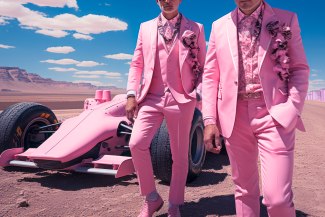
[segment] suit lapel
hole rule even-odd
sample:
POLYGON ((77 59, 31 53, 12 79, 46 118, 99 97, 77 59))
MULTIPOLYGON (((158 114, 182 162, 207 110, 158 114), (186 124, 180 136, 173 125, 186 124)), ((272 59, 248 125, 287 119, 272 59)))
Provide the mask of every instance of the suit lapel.
POLYGON ((182 68, 187 55, 188 55, 189 49, 184 46, 182 42, 182 37, 185 31, 187 30, 191 30, 192 28, 187 18, 183 16, 182 18, 180 30, 178 37, 179 39, 178 41, 179 45, 179 55, 180 69, 182 73, 182 68))
POLYGON ((148 31, 150 31, 150 40, 151 52, 149 54, 151 59, 150 60, 151 69, 153 70, 154 68, 157 46, 157 31, 158 33, 157 26, 157 18, 153 20, 148 31))
POLYGON ((231 53, 232 58, 235 70, 237 73, 238 76, 238 60, 239 62, 238 53, 238 43, 237 24, 237 9, 236 9, 230 13, 228 17, 227 28, 227 34, 228 42, 231 53))
POLYGON ((266 3, 265 2, 264 16, 263 14, 262 28, 260 38, 260 44, 258 50, 258 69, 260 72, 261 67, 268 49, 269 49, 272 38, 267 29, 266 30, 266 26, 270 21, 274 21, 276 18, 274 13, 271 7, 266 3))

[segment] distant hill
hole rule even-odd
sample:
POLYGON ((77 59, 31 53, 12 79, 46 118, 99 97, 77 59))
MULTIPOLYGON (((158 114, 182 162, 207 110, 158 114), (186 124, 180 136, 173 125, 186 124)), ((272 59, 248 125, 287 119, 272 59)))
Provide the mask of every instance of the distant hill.
POLYGON ((75 83, 63 81, 56 81, 48 78, 44 78, 37 74, 29 73, 25 70, 17 67, 0 67, 0 92, 13 92, 36 93, 93 93, 97 89, 107 89, 117 93, 124 92, 125 90, 114 86, 100 87, 95 86, 89 83, 75 83))

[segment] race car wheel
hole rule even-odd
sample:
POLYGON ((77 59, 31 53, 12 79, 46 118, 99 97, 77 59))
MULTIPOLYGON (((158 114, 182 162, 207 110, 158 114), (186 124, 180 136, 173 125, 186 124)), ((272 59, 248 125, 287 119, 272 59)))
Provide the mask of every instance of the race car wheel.
POLYGON ((58 123, 57 119, 53 112, 48 108, 40 104, 29 102, 24 102, 12 105, 2 112, 0 118, 0 153, 7 149, 13 148, 24 147, 24 151, 30 148, 36 148, 51 136, 53 131, 57 130, 57 126, 46 127, 46 131, 41 131, 40 128, 49 125, 58 123))
POLYGON ((192 125, 190 133, 189 155, 189 168, 187 180, 189 182, 193 181, 200 173, 202 169, 205 160, 206 152, 205 146, 203 141, 204 133, 204 126, 201 112, 197 109, 195 109, 194 116, 193 115, 192 125))
MULTIPOLYGON (((151 144, 151 151, 152 163, 155 176, 159 179, 165 182, 170 182, 172 173, 172 157, 170 147, 170 142, 166 123, 164 120, 154 137, 154 138, 151 144)), ((205 147, 203 141, 203 131, 204 127, 201 112, 197 109, 195 109, 190 132, 189 154, 189 164, 187 182, 191 182, 198 176, 202 169, 204 163, 206 152, 205 147)))

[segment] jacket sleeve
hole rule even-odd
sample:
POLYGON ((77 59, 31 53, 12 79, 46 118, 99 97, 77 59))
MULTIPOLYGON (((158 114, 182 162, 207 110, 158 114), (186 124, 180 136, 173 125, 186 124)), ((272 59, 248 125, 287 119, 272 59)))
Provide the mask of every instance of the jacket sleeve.
POLYGON ((216 52, 216 38, 215 34, 217 30, 216 29, 216 23, 213 23, 209 41, 205 64, 204 67, 204 71, 202 79, 202 106, 203 120, 212 119, 215 123, 217 119, 217 95, 219 83, 220 75, 219 66, 217 57, 216 52))
POLYGON ((307 95, 308 87, 309 74, 310 72, 305 53, 303 46, 302 41, 298 19, 296 14, 294 14, 291 22, 292 38, 288 42, 288 53, 290 60, 290 69, 289 67, 290 76, 288 81, 288 85, 289 97, 288 101, 293 104, 297 111, 300 117, 303 107, 306 95, 307 95))
POLYGON ((129 71, 127 87, 127 91, 137 91, 139 86, 143 70, 144 64, 143 51, 142 32, 143 24, 141 24, 139 30, 137 42, 133 57, 131 62, 129 71))
POLYGON ((288 55, 290 59, 289 66, 289 77, 287 82, 288 86, 288 98, 286 102, 279 104, 270 109, 274 110, 273 114, 276 119, 282 126, 288 130, 290 130, 296 127, 304 132, 304 128, 297 126, 297 122, 301 115, 305 99, 308 89, 309 71, 309 67, 307 63, 306 56, 304 50, 300 33, 300 28, 298 22, 297 15, 293 14, 290 25, 290 27, 292 34, 292 38, 288 40, 288 55))
MULTIPOLYGON (((198 60, 203 70, 204 68, 206 53, 206 43, 205 36, 204 27, 201 23, 199 26, 200 28, 200 32, 198 38, 198 46, 200 50, 199 51, 198 56, 198 60)), ((202 76, 199 80, 197 87, 197 91, 201 96, 202 90, 202 76)))

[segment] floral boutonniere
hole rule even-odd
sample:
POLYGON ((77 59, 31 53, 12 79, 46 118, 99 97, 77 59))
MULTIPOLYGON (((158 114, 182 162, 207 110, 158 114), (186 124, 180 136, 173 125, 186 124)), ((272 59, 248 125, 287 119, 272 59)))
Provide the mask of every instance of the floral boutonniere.
POLYGON ((272 45, 272 58, 275 60, 276 64, 273 69, 278 75, 281 80, 288 80, 290 75, 289 70, 290 57, 288 55, 288 41, 292 38, 292 34, 291 30, 289 26, 285 24, 280 24, 280 22, 278 21, 271 21, 273 22, 268 23, 266 27, 268 31, 274 39, 274 41, 272 45))
POLYGON ((194 75, 195 79, 192 82, 195 87, 196 87, 202 75, 203 69, 200 65, 199 61, 198 60, 198 53, 200 49, 197 44, 197 38, 196 34, 192 31, 188 30, 186 30, 182 36, 182 42, 185 47, 189 49, 189 55, 191 59, 190 63, 191 65, 192 71, 194 75))

